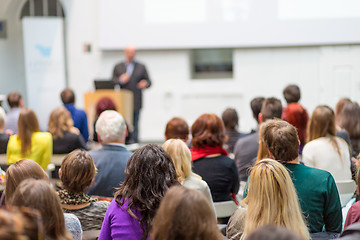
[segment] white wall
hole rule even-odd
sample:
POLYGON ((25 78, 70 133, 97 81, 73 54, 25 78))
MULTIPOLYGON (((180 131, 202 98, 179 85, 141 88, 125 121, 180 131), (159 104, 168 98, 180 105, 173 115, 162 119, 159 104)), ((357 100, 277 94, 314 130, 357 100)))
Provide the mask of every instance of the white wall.
MULTIPOLYGON (((297 47, 287 48, 266 48, 234 49, 234 78, 229 80, 191 80, 190 71, 190 50, 183 50, 139 51, 136 58, 146 65, 153 82, 153 86, 144 92, 144 107, 141 113, 140 130, 140 139, 144 141, 163 140, 163 133, 166 122, 174 116, 182 116, 191 124, 200 113, 211 112, 219 114, 227 107, 234 107, 238 110, 241 120, 240 124, 241 130, 247 131, 256 125, 250 111, 249 103, 252 98, 258 96, 275 96, 283 100, 282 95, 282 90, 288 83, 298 83, 302 90, 302 98, 301 103, 311 112, 319 104, 329 104, 333 107, 339 97, 346 96, 360 102, 360 45, 344 46, 297 47)), ((97 46, 97 13, 98 1, 80 0, 62 0, 66 17, 66 33, 68 80, 69 86, 74 89, 77 95, 77 106, 83 107, 83 93, 93 89, 93 79, 98 78, 110 78, 114 64, 124 59, 121 51, 109 51, 101 52, 97 46), (91 43, 93 51, 89 53, 83 51, 84 43, 91 43)), ((12 30, 11 39, 4 41, 0 39, 0 62, 7 65, 0 64, 0 83, 8 93, 11 86, 17 86, 21 89, 25 89, 24 84, 22 49, 22 44, 15 43, 22 37, 21 28, 12 30), (9 83, 4 79, 17 78, 17 83, 9 83), (13 47, 7 50, 8 45, 13 47), (10 57, 11 63, 7 62, 10 57)), ((20 10, 13 6, 7 16, 12 16, 11 11, 16 12, 20 10)), ((15 1, 20 2, 20 0, 2 0, 6 2, 15 1)), ((18 28, 17 23, 11 26, 18 28)))

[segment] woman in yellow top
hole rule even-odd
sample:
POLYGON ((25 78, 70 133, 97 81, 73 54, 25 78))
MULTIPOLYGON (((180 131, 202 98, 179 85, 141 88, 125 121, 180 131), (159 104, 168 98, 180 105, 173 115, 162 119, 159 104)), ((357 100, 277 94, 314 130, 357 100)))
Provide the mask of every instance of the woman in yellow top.
POLYGON ((36 162, 45 170, 50 162, 53 150, 53 146, 52 135, 47 132, 40 132, 38 120, 34 111, 28 108, 25 108, 21 110, 18 121, 18 133, 10 137, 7 148, 7 164, 11 164, 25 158, 33 160, 36 162))

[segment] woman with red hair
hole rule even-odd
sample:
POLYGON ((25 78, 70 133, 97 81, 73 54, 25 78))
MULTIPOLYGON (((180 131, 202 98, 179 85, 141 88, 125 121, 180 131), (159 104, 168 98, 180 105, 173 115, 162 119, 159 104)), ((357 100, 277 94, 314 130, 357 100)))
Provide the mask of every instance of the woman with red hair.
POLYGON ((192 157, 194 172, 200 175, 209 185, 214 202, 227 201, 232 199, 232 195, 236 194, 239 189, 239 178, 235 162, 227 156, 227 152, 222 147, 226 138, 224 125, 221 119, 214 114, 203 114, 195 121, 191 128, 192 140, 191 139, 192 150, 192 157))

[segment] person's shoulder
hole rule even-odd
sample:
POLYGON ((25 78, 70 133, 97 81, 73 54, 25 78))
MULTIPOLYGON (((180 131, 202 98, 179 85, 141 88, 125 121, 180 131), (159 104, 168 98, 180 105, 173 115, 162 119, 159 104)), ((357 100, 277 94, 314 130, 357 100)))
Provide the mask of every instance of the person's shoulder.
POLYGON ((43 141, 47 141, 51 140, 52 142, 52 134, 49 132, 37 132, 33 133, 33 135, 36 140, 43 141))
POLYGON ((287 164, 286 165, 291 171, 296 172, 301 172, 305 174, 309 177, 311 176, 317 178, 326 179, 330 177, 332 178, 332 177, 331 173, 325 170, 315 168, 303 165, 304 164, 291 164, 295 166, 295 168, 292 168, 291 165, 287 164))
POLYGON ((98 208, 107 209, 111 203, 112 202, 106 201, 97 201, 92 203, 95 208, 98 208))

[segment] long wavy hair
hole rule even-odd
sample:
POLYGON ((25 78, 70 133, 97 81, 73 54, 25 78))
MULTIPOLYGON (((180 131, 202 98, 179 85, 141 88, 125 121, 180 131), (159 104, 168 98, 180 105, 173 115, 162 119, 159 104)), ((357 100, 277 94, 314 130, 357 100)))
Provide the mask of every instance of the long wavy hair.
POLYGON ((128 213, 139 222, 140 226, 143 231, 142 240, 146 239, 151 229, 152 221, 163 197, 168 189, 175 184, 179 184, 177 180, 175 167, 168 153, 159 146, 152 144, 148 144, 137 150, 130 158, 125 171, 125 179, 118 190, 116 192, 114 197, 117 203, 122 206, 128 200, 128 213), (135 212, 140 213, 141 218, 136 217, 135 212))
POLYGON ((153 228, 151 236, 151 240, 168 240, 185 239, 208 240, 220 240, 224 239, 217 226, 214 213, 208 201, 201 193, 196 190, 188 189, 181 186, 173 186, 166 194, 162 201, 154 219, 153 228))
POLYGON ((307 132, 307 142, 317 139, 321 137, 327 137, 330 141, 330 142, 337 152, 340 158, 341 158, 340 148, 336 140, 336 134, 335 115, 333 110, 329 107, 324 105, 320 105, 315 108, 309 122, 307 132))
POLYGON ((311 239, 303 217, 301 211, 298 198, 294 186, 287 169, 280 163, 275 160, 269 159, 264 159, 255 164, 255 165, 251 172, 249 180, 249 189, 247 197, 243 200, 243 204, 247 205, 247 213, 244 231, 244 233, 241 238, 243 239, 257 228, 257 227, 270 224, 284 227, 300 235, 305 240, 311 239))
POLYGON ((25 155, 30 154, 31 148, 31 140, 32 134, 35 132, 40 132, 38 120, 34 111, 29 108, 23 108, 20 113, 18 121, 18 129, 17 138, 20 140, 21 144, 21 152, 22 156, 27 156, 25 155))
POLYGON ((48 129, 51 134, 52 134, 54 139, 61 138, 63 137, 65 131, 69 131, 70 133, 72 126, 73 128, 73 120, 72 120, 70 112, 64 107, 59 107, 55 109, 54 109, 51 114, 49 120, 48 129))
POLYGON ((186 144, 182 140, 178 139, 168 139, 162 146, 165 151, 169 154, 175 166, 177 176, 177 180, 182 184, 183 184, 186 178, 192 174, 192 175, 197 177, 200 179, 202 178, 198 175, 192 172, 191 159, 191 153, 189 149, 186 144))
POLYGON ((45 239, 50 240, 71 240, 72 238, 66 230, 65 225, 64 215, 61 207, 59 197, 55 191, 47 181, 41 180, 29 179, 20 183, 13 196, 10 202, 10 205, 15 206, 22 206, 32 208, 38 210, 42 216, 45 233, 45 239))

